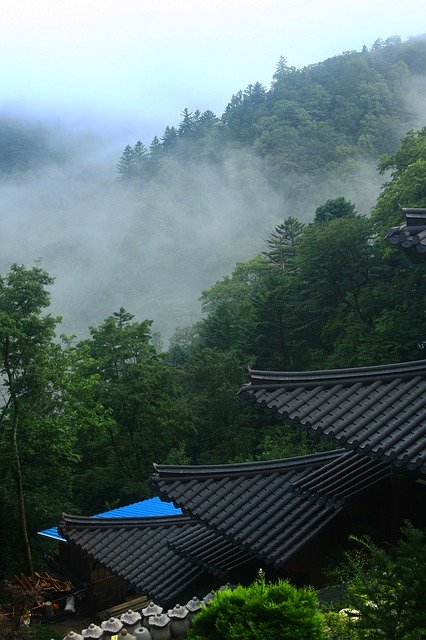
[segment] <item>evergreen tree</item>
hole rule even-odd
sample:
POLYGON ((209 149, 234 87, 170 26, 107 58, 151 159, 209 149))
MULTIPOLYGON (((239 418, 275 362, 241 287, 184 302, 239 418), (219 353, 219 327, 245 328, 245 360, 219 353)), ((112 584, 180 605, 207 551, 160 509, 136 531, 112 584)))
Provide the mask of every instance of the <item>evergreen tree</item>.
POLYGON ((117 164, 116 169, 119 174, 121 179, 125 181, 129 180, 133 178, 135 174, 136 161, 134 149, 129 145, 127 145, 124 150, 117 164))
POLYGON ((319 223, 328 222, 335 219, 346 217, 352 217, 356 215, 355 205, 343 197, 338 197, 338 198, 327 200, 324 204, 319 206, 315 211, 314 219, 314 223, 319 223))
POLYGON ((266 240, 269 250, 262 252, 273 265, 277 266, 284 272, 286 264, 292 261, 296 255, 296 249, 301 236, 304 224, 299 222, 295 217, 290 216, 282 223, 278 225, 266 240))
POLYGON ((162 137, 161 142, 163 149, 169 149, 173 147, 176 143, 178 135, 176 128, 172 126, 172 127, 167 126, 162 137))

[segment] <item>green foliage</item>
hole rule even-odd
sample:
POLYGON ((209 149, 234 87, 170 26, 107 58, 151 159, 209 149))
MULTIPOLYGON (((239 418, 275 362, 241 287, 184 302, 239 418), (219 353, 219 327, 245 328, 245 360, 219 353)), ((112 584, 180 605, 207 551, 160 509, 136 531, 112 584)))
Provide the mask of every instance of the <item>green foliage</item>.
MULTIPOLYGON (((13 264, 7 276, 0 276, 0 384, 2 392, 0 398, 0 441, 2 445, 1 484, 4 504, 15 505, 16 529, 20 531, 21 547, 19 555, 25 563, 27 571, 32 571, 32 561, 28 535, 27 508, 24 489, 27 472, 25 463, 29 453, 43 441, 51 427, 49 412, 55 404, 55 372, 50 368, 57 352, 52 344, 55 326, 59 320, 42 314, 49 303, 49 293, 47 288, 53 281, 47 273, 38 266, 29 269, 13 264)), ((3 553, 9 551, 6 544, 3 553)), ((10 520, 6 526, 13 526, 10 520)))
POLYGON ((334 448, 332 443, 327 445, 316 438, 311 438, 304 432, 300 430, 297 426, 287 424, 284 426, 270 426, 266 428, 264 438, 259 448, 261 452, 255 456, 257 460, 268 460, 279 459, 307 455, 321 451, 334 448))
POLYGON ((374 268, 378 261, 374 246, 370 241, 372 230, 368 220, 358 217, 349 217, 331 219, 327 224, 320 224, 310 227, 301 240, 298 261, 301 276, 305 283, 305 291, 310 297, 312 305, 317 307, 318 311, 332 307, 337 308, 341 305, 369 330, 371 322, 364 307, 363 291, 372 280, 374 268))
POLYGON ((213 348, 204 348, 193 351, 183 371, 183 381, 196 423, 196 435, 188 444, 188 450, 193 461, 197 463, 213 463, 230 462, 243 459, 252 459, 261 434, 256 427, 264 421, 263 416, 254 417, 250 407, 243 405, 235 394, 244 377, 246 368, 234 350, 221 351, 213 348))
POLYGON ((318 610, 315 593, 305 588, 297 589, 283 579, 274 584, 267 584, 261 579, 247 587, 238 586, 234 591, 226 590, 217 593, 213 601, 195 618, 193 626, 186 636, 189 640, 278 640, 307 640, 325 640, 322 617, 318 610))
POLYGON ((35 623, 37 624, 31 625, 31 634, 30 636, 31 640, 60 640, 64 636, 53 629, 52 629, 50 625, 43 624, 39 624, 35 623))
MULTIPOLYGON (((207 160, 216 166, 238 160, 242 149, 259 154, 264 161, 256 170, 286 196, 286 205, 298 215, 302 214, 306 192, 311 200, 318 201, 319 184, 323 189, 327 178, 338 173, 346 177, 348 185, 356 175, 359 161, 367 155, 375 159, 382 154, 392 154, 397 147, 401 131, 415 124, 405 98, 407 85, 413 73, 425 73, 418 61, 426 57, 425 38, 413 39, 406 42, 392 38, 382 42, 376 42, 370 50, 346 52, 322 62, 300 69, 288 66, 284 58, 280 59, 269 91, 258 82, 233 95, 221 118, 217 118, 210 110, 206 112, 183 110, 181 121, 177 128, 168 126, 160 140, 155 138, 145 158, 146 162, 136 169, 134 165, 134 148, 126 146, 117 170, 125 180, 148 174, 156 182, 165 167, 178 158, 198 163, 207 160), (303 184, 302 192, 295 186, 300 180, 303 184)), ((243 192, 250 191, 250 182, 243 180, 243 192)), ((180 169, 191 173, 192 165, 187 168, 180 162, 180 169)), ((328 198, 333 193, 323 193, 328 198)))
POLYGON ((348 601, 349 606, 360 612, 360 620, 356 623, 360 639, 379 640, 421 640, 426 629, 426 614, 424 606, 426 599, 426 547, 424 534, 407 523, 402 530, 402 536, 395 546, 387 551, 379 547, 367 538, 352 538, 359 546, 358 550, 346 553, 346 562, 338 573, 340 580, 346 584, 348 601))
POLYGON ((267 256, 270 263, 278 267, 284 272, 286 264, 290 265, 295 257, 297 246, 301 236, 304 225, 295 218, 291 216, 282 223, 276 226, 274 230, 266 240, 268 250, 262 253, 267 256))
POLYGON ((343 197, 338 197, 338 198, 326 200, 328 201, 315 209, 314 223, 328 222, 335 219, 346 217, 352 217, 356 215, 355 205, 347 200, 343 197))
MULTIPOLYGON (((400 207, 426 207, 426 126, 418 131, 411 131, 403 138, 400 148, 393 154, 382 157, 378 168, 383 172, 391 170, 391 180, 385 186, 372 212, 372 219, 378 233, 384 238, 388 229, 392 226, 401 225, 403 216, 400 207)), ((385 255, 395 255, 395 251, 385 245, 385 255)))
POLYGON ((351 619, 350 617, 331 611, 323 613, 327 640, 359 640, 357 619, 351 619))
POLYGON ((85 427, 78 430, 79 441, 78 446, 81 458, 76 489, 83 508, 89 511, 102 510, 107 502, 139 500, 148 494, 146 480, 151 472, 153 462, 164 462, 193 431, 193 418, 187 401, 183 398, 176 370, 166 363, 165 359, 157 353, 151 342, 150 321, 134 322, 133 316, 122 308, 110 316, 98 327, 91 327, 91 338, 76 346, 76 356, 80 362, 79 371, 83 380, 90 380, 92 386, 88 390, 88 398, 93 397, 93 412, 101 418, 96 427, 89 435, 85 427))

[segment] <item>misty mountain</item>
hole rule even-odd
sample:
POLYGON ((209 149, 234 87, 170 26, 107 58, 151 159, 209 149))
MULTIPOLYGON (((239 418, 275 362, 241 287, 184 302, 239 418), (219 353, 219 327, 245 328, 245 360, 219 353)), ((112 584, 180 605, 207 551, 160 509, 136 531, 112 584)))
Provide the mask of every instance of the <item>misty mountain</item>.
POLYGON ((5 130, 1 170, 1 270, 6 270, 11 262, 30 263, 37 258, 57 280, 53 290, 53 312, 63 315, 63 330, 81 335, 122 305, 138 317, 154 319, 154 327, 167 337, 176 326, 189 324, 200 315, 199 294, 240 262, 254 256, 273 227, 289 214, 308 222, 317 206, 330 198, 342 196, 355 203, 358 212, 367 214, 375 201, 384 178, 376 170, 378 157, 395 150, 403 133, 423 122, 418 92, 424 90, 426 73, 426 39, 390 39, 358 52, 351 51, 303 69, 289 68, 283 58, 279 61, 269 90, 258 83, 234 94, 221 117, 209 111, 192 113, 185 109, 178 127, 170 126, 150 143, 134 140, 120 155, 110 140, 46 130, 36 126, 0 123, 0 132, 5 130))

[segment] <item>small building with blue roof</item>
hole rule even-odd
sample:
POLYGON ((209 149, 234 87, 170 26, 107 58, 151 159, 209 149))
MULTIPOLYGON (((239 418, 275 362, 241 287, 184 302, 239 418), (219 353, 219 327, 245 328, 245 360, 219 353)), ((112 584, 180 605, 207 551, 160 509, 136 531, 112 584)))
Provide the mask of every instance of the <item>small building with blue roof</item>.
MULTIPOLYGON (((58 527, 54 526, 38 532, 40 536, 59 542, 58 553, 55 559, 47 558, 47 564, 56 571, 71 579, 75 584, 84 585, 87 593, 82 604, 84 609, 92 611, 99 611, 128 598, 133 591, 133 587, 123 580, 113 575, 73 545, 67 543, 65 539, 58 533, 58 527)), ((174 516, 182 514, 181 509, 176 507, 170 502, 162 501, 158 496, 91 516, 94 519, 102 519, 115 518, 124 519, 174 516)))
MULTIPOLYGON (((164 502, 158 496, 145 500, 97 514, 90 517, 95 518, 126 518, 157 517, 175 515, 181 515, 181 509, 177 508, 170 502, 164 502)), ((62 542, 66 542, 64 538, 59 534, 57 525, 50 528, 39 531, 38 534, 44 537, 62 542)))

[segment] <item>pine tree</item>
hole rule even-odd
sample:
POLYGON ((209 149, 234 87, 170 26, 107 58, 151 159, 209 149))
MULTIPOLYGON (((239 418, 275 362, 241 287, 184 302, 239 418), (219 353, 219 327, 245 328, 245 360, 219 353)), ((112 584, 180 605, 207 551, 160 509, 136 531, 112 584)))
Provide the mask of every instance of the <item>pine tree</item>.
POLYGON ((129 145, 127 145, 124 150, 117 164, 116 169, 120 175, 120 179, 125 180, 129 180, 133 178, 135 174, 136 159, 135 154, 135 150, 129 145))
POLYGON ((278 266, 284 272, 285 266, 294 259, 298 242, 300 238, 304 224, 300 222, 294 217, 290 216, 284 222, 277 226, 271 234, 266 240, 269 250, 262 252, 274 266, 278 266))

